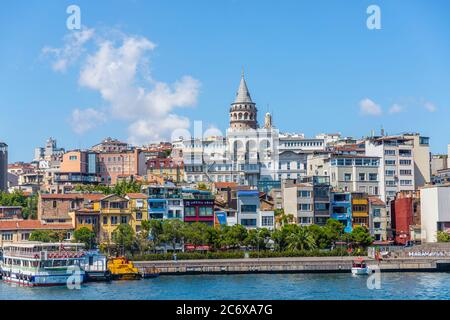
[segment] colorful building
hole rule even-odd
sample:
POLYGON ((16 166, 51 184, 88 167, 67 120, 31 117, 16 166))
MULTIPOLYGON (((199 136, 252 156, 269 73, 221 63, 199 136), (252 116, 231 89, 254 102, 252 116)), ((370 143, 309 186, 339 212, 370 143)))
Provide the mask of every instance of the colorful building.
POLYGON ((352 206, 351 193, 347 192, 337 192, 332 194, 331 199, 331 218, 340 221, 345 227, 344 231, 347 233, 351 232, 353 230, 352 225, 352 206))
POLYGON ((352 221, 353 227, 357 226, 361 226, 369 229, 369 201, 367 193, 351 193, 352 213, 352 221))
POLYGON ((129 207, 131 211, 131 225, 135 231, 137 233, 141 231, 141 224, 143 220, 148 220, 148 206, 147 195, 140 193, 129 193, 124 197, 129 200, 129 207))
POLYGON ((214 197, 211 192, 202 190, 184 189, 183 192, 184 216, 184 222, 190 223, 197 222, 202 222, 212 226, 215 222, 214 209, 214 197))
POLYGON ((112 234, 120 224, 127 224, 132 225, 132 212, 127 198, 116 195, 109 195, 102 198, 101 200, 94 202, 94 210, 100 210, 100 227, 99 238, 100 242, 112 243, 112 234))
POLYGON ((406 244, 409 240, 415 240, 411 238, 411 227, 415 225, 421 225, 420 216, 420 193, 416 192, 399 192, 396 196, 391 202, 391 219, 392 227, 394 232, 395 242, 398 244, 406 244))

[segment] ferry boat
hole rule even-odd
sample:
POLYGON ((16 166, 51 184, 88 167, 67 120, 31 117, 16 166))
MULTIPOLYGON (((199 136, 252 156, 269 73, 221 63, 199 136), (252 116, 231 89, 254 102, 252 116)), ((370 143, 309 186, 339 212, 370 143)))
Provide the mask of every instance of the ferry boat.
POLYGON ((80 276, 80 283, 84 282, 85 278, 85 273, 80 266, 81 261, 85 259, 82 249, 84 245, 77 243, 48 243, 27 241, 18 243, 4 244, 2 256, 0 262, 0 267, 3 281, 31 287, 38 286, 52 286, 67 285, 70 277, 75 275, 80 276))
POLYGON ((142 279, 142 275, 139 271, 133 264, 133 263, 129 261, 123 257, 117 257, 115 258, 111 258, 108 262, 108 269, 110 270, 111 274, 113 280, 137 280, 142 279))
POLYGON ((353 260, 353 262, 351 271, 353 275, 368 275, 370 272, 369 268, 368 268, 366 263, 364 259, 360 258, 353 260))

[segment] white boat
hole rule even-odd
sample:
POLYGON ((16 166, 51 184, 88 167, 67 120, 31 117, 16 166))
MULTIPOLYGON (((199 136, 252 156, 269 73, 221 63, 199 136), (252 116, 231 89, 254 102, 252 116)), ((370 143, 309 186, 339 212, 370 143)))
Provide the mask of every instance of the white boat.
POLYGON ((48 243, 27 241, 27 242, 4 244, 3 249, 3 253, 0 262, 0 268, 3 281, 14 283, 25 286, 53 286, 66 285, 69 283, 80 283, 84 282, 85 276, 85 271, 80 266, 81 262, 85 259, 85 254, 82 249, 84 245, 77 243, 48 243))
POLYGON ((367 266, 366 262, 361 258, 354 260, 353 262, 351 271, 353 275, 367 275, 370 273, 370 269, 367 266))

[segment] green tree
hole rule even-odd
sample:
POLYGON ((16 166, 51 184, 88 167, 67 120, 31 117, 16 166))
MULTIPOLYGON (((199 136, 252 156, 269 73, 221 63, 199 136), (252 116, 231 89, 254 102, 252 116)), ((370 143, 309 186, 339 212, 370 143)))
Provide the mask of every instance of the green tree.
POLYGON ((333 219, 328 219, 326 225, 323 227, 323 231, 325 236, 331 244, 335 244, 337 241, 341 240, 344 234, 344 229, 345 227, 342 223, 337 220, 333 219))
POLYGON ((112 236, 112 240, 118 247, 120 251, 120 253, 124 255, 126 251, 130 251, 133 247, 133 246, 135 239, 135 234, 133 229, 130 225, 126 224, 121 224, 113 231, 112 236))
POLYGON ((160 236, 162 242, 171 244, 174 251, 176 250, 176 245, 179 244, 184 244, 185 235, 185 231, 183 223, 179 220, 176 219, 172 220, 168 220, 163 222, 162 225, 162 233, 161 238, 160 236))
POLYGON ((266 250, 266 245, 268 241, 270 238, 270 232, 267 228, 263 228, 261 229, 253 229, 248 231, 248 234, 246 240, 245 238, 244 244, 254 249, 265 250, 266 250))
POLYGON ((442 231, 438 231, 437 234, 437 241, 440 242, 450 242, 450 234, 446 232, 442 231))
POLYGON ((373 243, 374 239, 370 234, 369 230, 367 228, 360 226, 355 226, 349 236, 349 238, 350 242, 357 246, 362 247, 366 247, 373 243))
POLYGON ((66 233, 64 231, 56 230, 36 230, 31 233, 29 240, 31 241, 50 242, 60 242, 64 241, 66 237, 66 233))
POLYGON ((311 233, 307 227, 302 226, 297 228, 294 232, 290 233, 286 238, 287 244, 287 248, 291 250, 309 250, 317 248, 316 243, 313 234, 311 233))
POLYGON ((84 243, 86 249, 90 249, 94 248, 96 241, 96 236, 95 232, 86 227, 81 227, 74 232, 74 238, 75 242, 82 243, 84 243))

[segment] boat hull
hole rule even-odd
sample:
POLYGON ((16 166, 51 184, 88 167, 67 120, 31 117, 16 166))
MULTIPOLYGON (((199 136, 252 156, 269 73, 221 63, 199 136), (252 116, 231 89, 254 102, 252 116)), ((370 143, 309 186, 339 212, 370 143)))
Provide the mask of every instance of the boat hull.
POLYGON ((351 271, 353 275, 367 275, 369 274, 369 270, 366 266, 366 268, 358 268, 352 267, 351 271))
POLYGON ((111 278, 113 279, 111 280, 138 280, 142 279, 142 275, 138 273, 124 273, 122 274, 112 274, 111 278))
MULTIPOLYGON (((11 273, 13 274, 3 275, 2 280, 8 283, 12 283, 17 284, 22 286, 33 287, 38 287, 61 286, 65 286, 73 282, 71 278, 74 274, 49 275, 22 275, 11 273)), ((81 273, 80 278, 80 283, 83 283, 85 279, 85 275, 81 273)))

